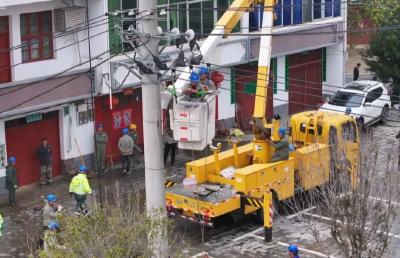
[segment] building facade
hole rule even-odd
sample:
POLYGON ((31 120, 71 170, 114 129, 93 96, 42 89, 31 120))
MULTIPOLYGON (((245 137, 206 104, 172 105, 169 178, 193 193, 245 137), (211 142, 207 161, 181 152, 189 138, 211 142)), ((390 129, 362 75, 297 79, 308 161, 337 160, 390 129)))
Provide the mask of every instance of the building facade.
MULTIPOLYGON (((102 121, 111 141, 107 149, 108 159, 118 158, 117 141, 122 128, 132 123, 137 123, 140 139, 143 139, 142 120, 142 103, 140 81, 128 68, 134 54, 128 45, 123 43, 118 32, 120 28, 127 28, 130 24, 122 21, 118 16, 105 16, 106 12, 112 13, 122 9, 137 9, 138 3, 131 0, 90 0, 87 7, 85 0, 2 0, 0 5, 0 184, 4 177, 6 161, 9 156, 17 156, 18 178, 22 186, 39 181, 39 163, 35 155, 42 138, 48 138, 53 148, 54 174, 58 176, 62 171, 74 169, 82 156, 90 164, 94 150, 93 136, 95 124, 102 121), (93 73, 88 73, 91 64, 93 73)), ((280 0, 275 8, 276 18, 273 30, 271 69, 267 110, 268 117, 278 113, 285 121, 291 113, 314 108, 323 100, 323 95, 330 95, 343 85, 346 50, 346 3, 336 0, 280 0)), ((209 63, 225 77, 219 88, 217 117, 228 127, 233 125, 235 120, 244 129, 248 129, 253 110, 260 36, 259 31, 262 17, 261 8, 244 14, 240 22, 233 30, 233 35, 222 40, 209 63)), ((159 15, 159 25, 165 32, 177 27, 182 32, 191 28, 202 38, 207 37, 232 0, 158 0, 158 11, 164 10, 166 14, 159 15)), ((169 46, 164 44, 163 57, 174 60, 180 51, 173 45, 169 46)), ((184 53, 189 53, 189 48, 184 48, 184 53)))

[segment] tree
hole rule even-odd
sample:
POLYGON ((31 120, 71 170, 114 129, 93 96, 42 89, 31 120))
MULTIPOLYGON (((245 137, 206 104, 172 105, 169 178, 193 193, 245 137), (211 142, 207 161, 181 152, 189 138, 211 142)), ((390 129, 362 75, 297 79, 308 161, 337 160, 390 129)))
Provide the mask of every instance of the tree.
POLYGON ((399 53, 400 45, 400 27, 396 30, 384 31, 376 33, 371 39, 368 47, 363 53, 363 58, 368 67, 368 69, 372 72, 382 81, 386 83, 390 83, 393 89, 392 96, 392 103, 399 103, 400 101, 399 94, 400 96, 400 51, 399 53))
POLYGON ((398 51, 400 44, 400 32, 399 28, 400 22, 400 1, 396 0, 359 0, 348 2, 348 29, 351 31, 355 29, 362 29, 360 23, 366 19, 371 20, 375 27, 375 31, 363 32, 354 32, 355 34, 366 33, 370 34, 370 39, 368 48, 362 52, 363 59, 368 67, 368 70, 375 74, 378 79, 386 83, 390 83, 393 90, 392 95, 392 104, 400 102, 400 55, 398 51))
MULTIPOLYGON (((359 155, 359 164, 355 171, 357 172, 357 186, 352 185, 348 172, 351 168, 347 164, 344 154, 334 151, 332 156, 336 156, 332 164, 331 176, 330 183, 325 185, 318 189, 304 193, 302 200, 296 201, 290 205, 297 211, 304 210, 304 203, 314 206, 313 216, 299 214, 301 220, 307 224, 317 242, 321 245, 321 250, 330 250, 320 235, 320 228, 315 226, 319 220, 323 220, 326 224, 341 256, 347 258, 381 258, 388 254, 392 235, 390 233, 400 207, 396 201, 399 196, 400 173, 397 168, 395 148, 381 148, 379 141, 371 136, 366 136, 363 141, 359 155)), ((310 165, 310 170, 317 169, 310 165)))
POLYGON ((52 245, 49 251, 45 252, 41 250, 31 250, 32 256, 43 258, 62 258, 66 257, 77 258, 83 257, 94 258, 129 258, 139 257, 144 258, 157 256, 158 257, 180 257, 179 248, 181 239, 176 235, 171 222, 164 216, 156 216, 152 218, 146 215, 143 208, 144 204, 144 200, 140 198, 139 189, 134 189, 133 192, 121 194, 117 186, 112 200, 107 200, 102 209, 95 200, 91 205, 91 216, 75 216, 71 214, 65 214, 59 218, 61 229, 57 234, 57 245, 52 245), (161 229, 162 232, 168 232, 169 245, 168 254, 164 254, 160 255, 156 254, 156 240, 160 232, 154 232, 154 229, 161 229))

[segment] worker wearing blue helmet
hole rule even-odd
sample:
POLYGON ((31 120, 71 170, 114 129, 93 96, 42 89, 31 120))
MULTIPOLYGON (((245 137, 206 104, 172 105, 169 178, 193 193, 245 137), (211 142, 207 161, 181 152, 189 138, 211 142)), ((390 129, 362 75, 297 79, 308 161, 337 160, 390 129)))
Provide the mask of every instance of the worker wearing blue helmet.
POLYGON ((273 155, 271 159, 271 162, 275 162, 289 159, 289 142, 287 137, 286 136, 286 129, 284 128, 279 128, 278 132, 279 138, 279 140, 273 143, 275 149, 275 153, 273 155))
POLYGON ((288 246, 289 258, 300 258, 299 253, 298 247, 295 245, 293 244, 288 246))
POLYGON ((199 82, 206 91, 215 90, 215 86, 214 83, 210 80, 209 75, 209 68, 207 67, 202 66, 198 68, 200 69, 199 70, 200 82, 199 82))
POLYGON ((84 215, 88 213, 85 203, 87 196, 87 194, 91 194, 92 190, 89 184, 89 182, 86 175, 87 169, 85 165, 81 165, 79 168, 79 173, 72 180, 70 184, 69 191, 69 193, 74 195, 76 202, 76 214, 84 214, 84 215))
POLYGON ((201 101, 205 95, 206 92, 200 83, 200 75, 194 71, 190 73, 189 80, 189 85, 183 90, 183 94, 186 96, 184 100, 191 101, 201 101))
POLYGON ((16 164, 16 159, 14 156, 10 156, 8 160, 8 164, 6 168, 6 173, 5 186, 6 188, 9 192, 9 206, 16 207, 16 189, 18 188, 16 164))
POLYGON ((121 155, 122 163, 122 173, 123 175, 130 174, 131 172, 131 157, 133 153, 134 147, 134 142, 132 138, 129 134, 129 129, 125 127, 122 131, 122 135, 119 140, 118 143, 118 147, 120 151, 121 155))
POLYGON ((47 229, 48 225, 49 225, 50 221, 54 221, 61 211, 62 207, 61 206, 56 204, 57 200, 57 196, 54 194, 48 194, 46 198, 46 203, 43 209, 43 225, 44 229, 47 229))

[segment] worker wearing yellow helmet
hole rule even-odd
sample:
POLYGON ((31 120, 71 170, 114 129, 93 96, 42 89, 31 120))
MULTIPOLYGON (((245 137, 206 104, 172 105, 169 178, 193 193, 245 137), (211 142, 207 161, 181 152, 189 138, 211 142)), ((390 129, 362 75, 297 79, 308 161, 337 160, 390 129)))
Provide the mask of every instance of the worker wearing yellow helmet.
POLYGON ((129 134, 132 139, 134 143, 134 148, 133 152, 131 156, 131 164, 133 165, 133 169, 138 163, 139 165, 139 154, 143 152, 142 151, 140 147, 138 145, 138 139, 137 128, 136 124, 132 123, 129 126, 130 131, 129 134))

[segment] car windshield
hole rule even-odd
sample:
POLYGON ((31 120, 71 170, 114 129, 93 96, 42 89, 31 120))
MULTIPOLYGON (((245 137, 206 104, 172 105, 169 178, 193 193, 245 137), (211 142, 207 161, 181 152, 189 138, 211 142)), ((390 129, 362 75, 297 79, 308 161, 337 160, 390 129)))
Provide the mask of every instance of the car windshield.
POLYGON ((364 96, 360 94, 354 93, 344 92, 340 92, 340 91, 336 93, 329 102, 329 104, 340 106, 353 107, 357 107, 361 106, 364 96))

